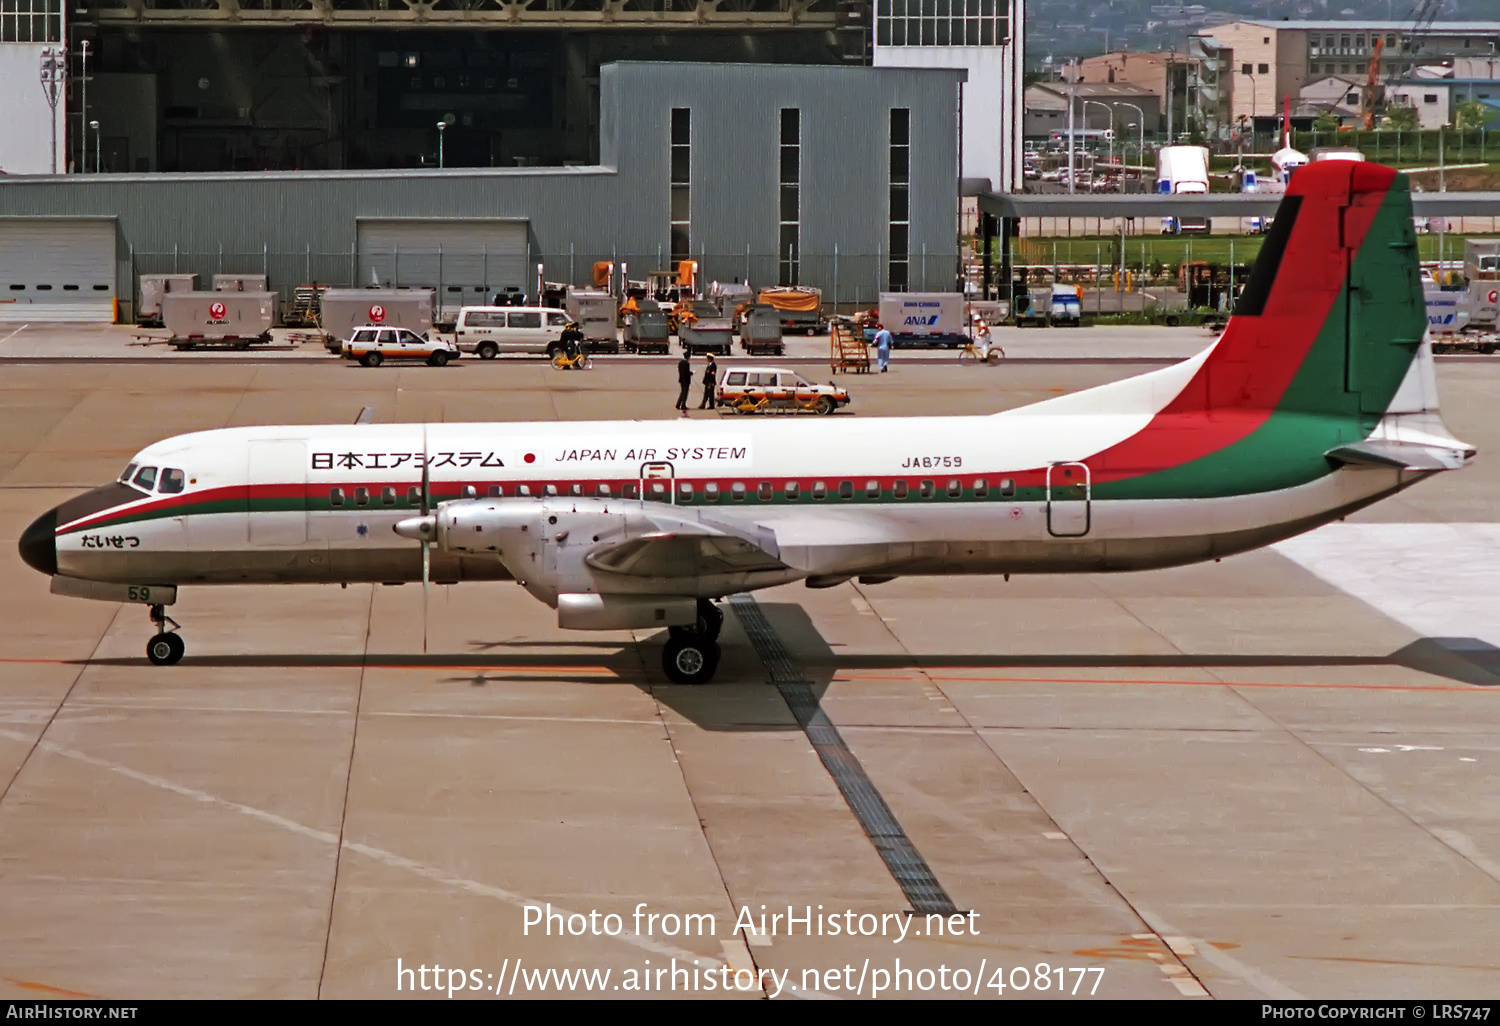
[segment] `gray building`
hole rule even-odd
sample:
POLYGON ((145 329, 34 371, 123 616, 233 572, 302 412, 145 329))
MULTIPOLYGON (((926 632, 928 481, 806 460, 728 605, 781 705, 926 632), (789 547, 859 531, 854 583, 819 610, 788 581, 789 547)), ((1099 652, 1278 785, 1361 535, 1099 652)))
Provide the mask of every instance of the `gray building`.
POLYGON ((880 289, 953 289, 958 262, 959 92, 962 70, 620 62, 601 68, 599 164, 543 168, 159 174, 11 177, 0 181, 0 300, 0 317, 40 317, 131 305, 138 273, 196 272, 205 284, 214 273, 266 273, 285 299, 297 284, 432 286, 446 308, 510 288, 534 294, 538 272, 548 281, 587 282, 594 261, 627 263, 631 279, 696 259, 703 279, 815 285, 844 305, 872 302, 880 289))

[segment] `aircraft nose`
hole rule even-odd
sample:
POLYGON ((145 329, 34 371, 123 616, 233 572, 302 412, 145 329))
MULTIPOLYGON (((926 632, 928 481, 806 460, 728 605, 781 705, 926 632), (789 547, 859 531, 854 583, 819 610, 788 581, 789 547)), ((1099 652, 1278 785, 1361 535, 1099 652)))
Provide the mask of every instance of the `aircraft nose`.
POLYGON ((19 550, 22 560, 33 569, 48 575, 55 575, 57 571, 57 555, 56 542, 57 510, 54 508, 35 520, 23 533, 19 541, 19 550))

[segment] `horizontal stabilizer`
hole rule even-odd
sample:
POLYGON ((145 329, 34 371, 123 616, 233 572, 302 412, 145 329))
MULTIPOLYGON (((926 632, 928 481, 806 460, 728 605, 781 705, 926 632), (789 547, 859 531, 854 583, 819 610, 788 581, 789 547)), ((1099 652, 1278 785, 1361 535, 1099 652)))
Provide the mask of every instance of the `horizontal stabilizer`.
POLYGON ((1461 468, 1476 452, 1471 448, 1448 447, 1391 440, 1367 440, 1362 442, 1336 447, 1325 454, 1329 459, 1340 463, 1417 471, 1441 471, 1461 468))

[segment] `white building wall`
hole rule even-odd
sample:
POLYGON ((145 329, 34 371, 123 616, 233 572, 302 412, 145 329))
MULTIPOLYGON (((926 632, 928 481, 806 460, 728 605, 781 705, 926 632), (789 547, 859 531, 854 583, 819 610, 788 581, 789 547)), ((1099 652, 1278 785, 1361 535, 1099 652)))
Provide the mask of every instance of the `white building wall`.
MULTIPOLYGON (((52 157, 54 112, 48 103, 40 75, 42 52, 50 43, 0 43, 0 170, 9 175, 50 174, 54 171, 52 157)), ((66 83, 60 85, 55 119, 58 172, 66 171, 66 83)))
POLYGON ((962 118, 962 178, 988 179, 992 191, 1020 192, 1022 184, 1024 93, 1024 0, 1008 0, 1010 42, 997 46, 887 46, 875 41, 874 64, 878 67, 913 67, 963 69, 969 74, 961 88, 962 118))

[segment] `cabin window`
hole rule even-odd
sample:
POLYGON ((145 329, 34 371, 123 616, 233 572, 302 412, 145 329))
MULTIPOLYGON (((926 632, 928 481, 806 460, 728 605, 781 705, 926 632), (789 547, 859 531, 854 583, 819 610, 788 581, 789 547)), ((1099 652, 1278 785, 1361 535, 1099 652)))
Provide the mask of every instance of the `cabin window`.
POLYGON ((599 483, 596 488, 596 495, 603 498, 609 498, 611 494, 611 487, 606 483, 599 483))
POLYGON ((745 498, 747 489, 743 482, 733 482, 730 488, 730 492, 731 498, 735 501, 740 501, 745 498))
POLYGON ((522 484, 518 488, 517 494, 520 496, 528 497, 532 494, 530 486, 522 484))
POLYGON ((330 506, 342 506, 345 501, 345 494, 342 488, 335 487, 330 490, 329 495, 329 500, 330 506))
POLYGON ((878 480, 870 480, 866 482, 865 490, 867 498, 876 499, 880 498, 881 494, 881 487, 878 480))
POLYGON ((854 492, 853 482, 847 480, 840 483, 839 488, 839 497, 842 499, 852 499, 854 492))
POLYGON ((983 478, 979 478, 974 481, 973 486, 973 493, 975 497, 986 497, 988 490, 988 485, 987 480, 983 478))
POLYGON ((580 483, 575 483, 570 486, 570 494, 577 496, 582 496, 584 493, 583 485, 580 483))
POLYGON ((957 479, 950 479, 947 486, 947 494, 951 497, 961 497, 963 492, 962 482, 957 479))
POLYGON ((134 463, 129 463, 118 479, 122 483, 130 483, 133 475, 138 465, 134 463))
POLYGON ((154 488, 157 471, 157 467, 142 467, 137 473, 134 479, 134 483, 145 490, 149 491, 154 488))
POLYGON ((649 488, 649 494, 651 498, 655 500, 664 501, 667 497, 667 487, 662 481, 651 481, 649 488))
POLYGON ((826 497, 827 493, 827 487, 825 482, 821 481, 815 481, 812 487, 812 494, 815 499, 822 499, 826 497))
POLYGON ((1007 498, 1014 497, 1016 493, 1015 485, 1013 479, 1000 479, 999 486, 1001 496, 1007 498))
POLYGON ((771 482, 764 481, 760 483, 758 491, 758 498, 762 501, 770 501, 773 496, 773 487, 771 482))
POLYGON ((799 497, 799 484, 795 481, 789 481, 785 483, 784 490, 786 498, 794 500, 799 497))
POLYGON ((407 491, 407 503, 413 505, 420 505, 421 501, 421 490, 419 486, 410 486, 407 491))
POLYGON ((704 487, 704 496, 707 501, 717 501, 720 497, 720 486, 715 482, 707 482, 704 487))
POLYGON ((685 501, 690 501, 694 492, 694 486, 689 482, 683 482, 678 483, 678 492, 679 498, 685 501))
POLYGON ((544 488, 545 494, 549 496, 556 496, 558 492, 557 486, 554 484, 546 484, 544 488))
POLYGON ((639 490, 637 483, 627 483, 622 486, 622 492, 624 497, 629 499, 638 498, 639 490))
POLYGON ((396 501, 396 491, 394 487, 390 486, 384 486, 381 492, 381 500, 383 505, 395 505, 396 501))
POLYGON ((464 485, 461 491, 461 496, 465 499, 473 499, 478 497, 478 489, 473 485, 464 485))
POLYGON ((185 487, 185 474, 181 469, 173 468, 166 468, 162 473, 158 486, 159 493, 172 494, 181 493, 185 487))
POLYGON ((936 493, 936 489, 933 481, 929 480, 923 480, 920 485, 920 498, 932 498, 936 493))
POLYGON ((908 497, 908 486, 906 480, 898 480, 893 483, 892 492, 893 496, 899 499, 908 497))
POLYGON ((369 501, 369 489, 366 487, 355 487, 354 494, 356 504, 362 506, 367 505, 369 501))

